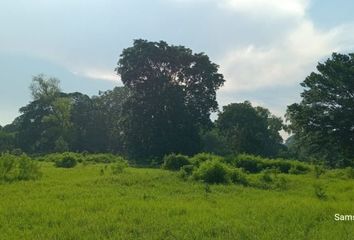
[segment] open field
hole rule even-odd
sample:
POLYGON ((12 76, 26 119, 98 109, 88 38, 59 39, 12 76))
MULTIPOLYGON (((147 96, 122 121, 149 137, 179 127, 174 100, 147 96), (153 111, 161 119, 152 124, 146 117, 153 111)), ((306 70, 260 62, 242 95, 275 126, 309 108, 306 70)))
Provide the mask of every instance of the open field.
POLYGON ((234 185, 211 185, 208 190, 203 183, 192 181, 184 181, 178 177, 177 173, 158 169, 127 168, 122 174, 114 176, 109 173, 109 168, 102 164, 79 165, 71 169, 54 168, 51 163, 41 163, 43 176, 39 181, 18 182, 0 185, 0 239, 224 239, 354 239, 354 222, 342 222, 334 221, 334 213, 354 214, 354 180, 343 180, 327 176, 316 179, 310 174, 304 175, 285 175, 289 182, 289 189, 283 191, 259 189, 234 185), (320 200, 315 196, 313 184, 320 181, 325 187, 328 200, 320 200))

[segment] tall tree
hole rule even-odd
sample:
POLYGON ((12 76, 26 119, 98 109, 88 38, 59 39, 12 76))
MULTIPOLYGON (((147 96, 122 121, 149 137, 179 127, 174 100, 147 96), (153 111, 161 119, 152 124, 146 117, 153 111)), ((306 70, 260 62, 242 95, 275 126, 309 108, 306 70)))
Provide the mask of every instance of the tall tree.
POLYGON ((312 72, 300 85, 305 88, 301 95, 303 101, 288 106, 287 117, 291 122, 290 128, 295 135, 298 142, 302 145, 306 146, 308 154, 325 159, 330 166, 341 166, 350 164, 351 159, 354 159, 354 61, 354 54, 343 54, 333 53, 331 58, 323 63, 319 63, 317 67, 318 72, 312 72))
POLYGON ((198 132, 200 127, 210 124, 210 113, 217 110, 216 91, 224 82, 223 76, 218 73, 218 66, 210 61, 207 55, 202 53, 196 54, 189 49, 182 46, 171 46, 164 42, 151 42, 144 40, 134 40, 134 46, 123 50, 116 70, 125 86, 130 90, 131 95, 124 105, 123 129, 122 133, 124 137, 127 151, 136 158, 159 157, 170 152, 192 153, 198 150, 199 140, 198 132))
POLYGON ((46 152, 53 151, 58 144, 65 148, 67 137, 63 135, 70 131, 68 130, 70 114, 70 101, 64 97, 60 91, 59 80, 53 78, 49 78, 43 75, 34 76, 30 88, 33 99, 28 105, 20 109, 21 114, 15 121, 18 128, 18 139, 20 147, 25 151, 30 152, 46 152))
POLYGON ((279 118, 272 115, 269 110, 261 107, 253 107, 250 102, 246 101, 242 103, 233 103, 223 107, 223 111, 219 113, 218 118, 216 121, 216 127, 226 139, 231 150, 235 153, 247 153, 268 156, 275 156, 281 147, 282 139, 279 132, 283 127, 282 120, 279 118))

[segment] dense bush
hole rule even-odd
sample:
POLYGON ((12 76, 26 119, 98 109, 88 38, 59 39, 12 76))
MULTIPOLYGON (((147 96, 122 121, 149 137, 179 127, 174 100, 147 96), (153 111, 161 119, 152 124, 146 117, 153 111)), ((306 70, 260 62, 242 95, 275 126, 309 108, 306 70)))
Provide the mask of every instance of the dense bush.
POLYGON ((184 179, 186 179, 190 177, 191 176, 192 176, 194 169, 195 169, 193 165, 185 165, 180 168, 179 176, 183 178, 184 179))
POLYGON ((54 163, 62 161, 64 158, 68 158, 75 159, 76 162, 79 163, 80 163, 84 161, 84 157, 83 155, 79 153, 69 152, 66 152, 62 153, 54 153, 43 156, 38 158, 39 161, 55 162, 54 163))
POLYGON ((111 167, 112 173, 113 175, 117 175, 121 173, 123 173, 124 169, 128 167, 128 162, 122 158, 120 161, 116 161, 111 167))
POLYGON ((237 184, 246 185, 244 186, 248 185, 248 181, 246 175, 241 169, 233 168, 230 173, 230 178, 233 183, 237 184))
POLYGON ((267 170, 263 170, 257 177, 257 180, 252 185, 257 188, 268 189, 284 190, 288 189, 288 181, 285 177, 280 175, 279 173, 280 173, 278 169, 265 169, 267 170))
POLYGON ((25 155, 24 155, 19 158, 18 165, 19 170, 18 175, 18 180, 35 180, 41 177, 42 175, 38 163, 32 160, 28 157, 25 155))
POLYGON ((27 156, 28 155, 22 154, 17 156, 15 155, 5 153, 0 155, 0 182, 10 182, 18 180, 35 180, 41 177, 42 173, 41 172, 38 164, 27 156))
POLYGON ((164 162, 162 166, 165 169, 177 171, 178 170, 185 165, 190 165, 191 163, 188 157, 189 156, 186 156, 181 154, 177 154, 171 153, 173 154, 166 155, 163 160, 164 160, 164 162))
POLYGON ((223 160, 223 158, 219 156, 213 154, 207 153, 201 153, 194 155, 190 160, 193 165, 197 167, 198 167, 204 162, 214 160, 222 162, 223 160))
POLYGON ((209 160, 202 163, 201 164, 198 169, 194 171, 193 175, 195 179, 205 181, 203 182, 210 183, 228 183, 232 180, 230 176, 232 171, 229 166, 222 162, 214 159, 215 160, 209 160))
POLYGON ((84 159, 85 159, 85 161, 96 163, 114 163, 118 162, 125 161, 125 159, 119 155, 109 154, 105 153, 107 154, 87 154, 84 159))
POLYGON ((73 157, 69 155, 63 155, 62 158, 55 161, 55 165, 56 167, 67 168, 72 168, 76 166, 77 164, 77 160, 73 157))
POLYGON ((80 153, 69 152, 65 152, 63 153, 54 153, 46 155, 42 157, 39 157, 38 160, 43 161, 56 162, 54 163, 63 161, 64 158, 68 158, 73 159, 78 163, 85 163, 83 164, 92 163, 112 163, 124 161, 126 160, 122 157, 118 155, 110 154, 90 154, 86 152, 80 153))
POLYGON ((251 155, 244 154, 240 154, 235 157, 233 163, 237 168, 241 168, 248 172, 253 173, 258 173, 264 170, 269 169, 278 169, 281 173, 285 173, 300 174, 308 172, 310 169, 310 167, 304 164, 297 161, 280 159, 269 159, 251 155))

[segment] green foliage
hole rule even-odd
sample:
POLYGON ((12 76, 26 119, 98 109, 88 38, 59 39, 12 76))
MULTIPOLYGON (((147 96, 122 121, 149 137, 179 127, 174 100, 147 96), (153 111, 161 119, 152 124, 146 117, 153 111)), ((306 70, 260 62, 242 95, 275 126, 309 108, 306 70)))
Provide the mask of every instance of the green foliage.
POLYGON ((346 176, 350 179, 354 179, 354 168, 352 167, 347 167, 345 170, 346 176))
POLYGON ((122 130, 122 136, 126 145, 126 150, 130 157, 138 160, 155 157, 160 157, 173 152, 191 155, 198 151, 200 146, 199 128, 211 124, 210 113, 217 110, 216 92, 224 83, 223 75, 218 73, 218 66, 210 61, 209 57, 203 53, 193 53, 191 49, 180 46, 169 45, 165 42, 151 42, 139 39, 134 41, 133 46, 123 50, 116 69, 124 85, 131 91, 131 95, 126 100, 123 107, 122 130))
POLYGON ((121 156, 112 154, 104 153, 106 154, 89 154, 84 157, 84 160, 89 162, 96 163, 110 163, 123 162, 127 161, 121 156))
POLYGON ((15 156, 8 154, 2 154, 0 158, 0 180, 3 181, 10 181, 15 178, 12 173, 15 168, 15 166, 16 156, 15 156))
POLYGON ((19 160, 18 165, 19 170, 17 178, 19 180, 35 180, 41 177, 42 176, 42 172, 40 170, 39 164, 36 162, 32 160, 25 155, 22 155, 19 160))
POLYGON ((232 180, 230 176, 232 171, 228 165, 217 160, 209 160, 204 162, 203 162, 198 169, 194 171, 193 175, 195 179, 200 180, 201 180, 206 183, 217 184, 224 183, 228 183, 232 180))
POLYGON ((244 154, 238 154, 235 158, 233 163, 236 167, 241 168, 251 173, 258 173, 264 170, 269 169, 278 169, 281 173, 302 174, 310 171, 310 167, 300 162, 292 160, 276 159, 269 159, 251 155, 244 154))
POLYGON ((280 172, 276 169, 267 169, 262 171, 260 175, 258 176, 258 180, 256 183, 250 184, 252 186, 263 189, 271 189, 283 191, 288 189, 289 181, 284 176, 280 176, 280 172))
POLYGON ((354 158, 354 133, 353 128, 354 110, 354 89, 353 80, 354 74, 353 70, 354 64, 354 54, 343 54, 333 53, 331 58, 317 65, 317 71, 310 74, 301 85, 305 90, 301 93, 302 101, 298 104, 293 104, 287 107, 287 119, 291 121, 290 129, 295 133, 299 153, 304 153, 309 156, 313 156, 324 160, 327 165, 333 167, 341 167, 350 166, 351 162, 350 160, 354 158))
POLYGON ((283 127, 282 120, 279 118, 272 115, 269 110, 261 107, 253 107, 250 102, 246 101, 242 103, 233 103, 223 107, 223 111, 219 113, 218 118, 216 121, 216 126, 218 130, 226 139, 226 141, 232 153, 247 153, 268 156, 272 156, 276 155, 281 147, 282 139, 279 132, 283 127))
POLYGON ((181 154, 177 154, 171 153, 173 154, 166 155, 163 160, 164 160, 164 162, 162 166, 165 169, 177 171, 182 167, 185 165, 190 165, 191 163, 188 157, 189 156, 186 156, 181 154))
POLYGON ((204 162, 213 160, 218 161, 223 161, 223 158, 219 156, 213 154, 207 153, 199 153, 195 155, 190 159, 190 160, 193 165, 197 167, 198 167, 204 162))
POLYGON ((126 162, 126 160, 121 156, 107 153, 105 154, 99 154, 79 153, 69 152, 65 152, 63 153, 55 153, 46 155, 42 157, 39 157, 38 160, 42 161, 57 162, 61 162, 64 158, 68 158, 73 159, 78 163, 82 163, 86 165, 90 163, 98 164, 99 163, 106 163, 104 164, 119 162, 126 162))
POLYGON ((84 161, 84 159, 83 155, 79 153, 69 152, 65 152, 61 153, 54 153, 46 155, 41 156, 37 158, 39 161, 54 162, 60 161, 64 158, 69 157, 67 158, 75 159, 76 162, 80 162, 79 163, 84 161))
POLYGON ((121 160, 117 161, 114 162, 111 166, 112 173, 113 175, 117 175, 123 173, 124 171, 128 166, 128 162, 126 161, 122 158, 121 160))
POLYGON ((192 176, 193 172, 195 168, 193 165, 185 165, 181 167, 179 172, 179 176, 184 179, 187 179, 192 176))
POLYGON ((217 128, 213 127, 213 128, 209 130, 202 133, 201 137, 202 151, 205 152, 212 153, 218 155, 224 156, 231 153, 232 152, 228 143, 224 135, 220 133, 220 132, 217 128))
POLYGON ((325 187, 322 184, 316 183, 314 185, 314 192, 316 197, 321 200, 326 200, 328 199, 328 195, 327 195, 325 187))
POLYGON ((0 128, 0 153, 2 152, 11 151, 14 147, 15 149, 15 134, 10 132, 7 132, 0 128))
POLYGON ((69 155, 65 155, 65 154, 61 157, 63 158, 58 159, 55 161, 55 165, 56 167, 65 168, 72 168, 76 166, 77 165, 77 161, 75 157, 69 155))
POLYGON ((39 179, 42 175, 38 164, 28 157, 28 156, 24 154, 17 156, 6 153, 0 155, 0 182, 24 181, 30 180, 34 180, 39 179))
MULTIPOLYGON (((245 239, 271 240, 280 239, 294 240, 307 239, 321 240, 350 239, 354 234, 352 222, 334 222, 334 213, 354 213, 354 193, 353 188, 354 180, 340 177, 329 177, 329 173, 336 172, 344 173, 343 169, 329 170, 318 180, 310 174, 292 175, 277 174, 278 178, 286 177, 288 191, 280 191, 276 186, 274 181, 271 188, 263 189, 252 184, 252 180, 259 180, 260 174, 246 175, 251 184, 242 187, 232 184, 208 184, 196 181, 182 181, 175 172, 146 168, 131 168, 118 176, 110 176, 110 164, 90 164, 85 167, 77 167, 68 172, 43 160, 40 165, 44 175, 40 181, 31 181, 0 185, 0 222, 1 228, 0 239, 122 239, 126 240, 141 239, 182 239, 189 240, 220 239, 224 240, 245 239), (327 201, 319 201, 315 194, 313 184, 318 181, 326 187, 325 191, 328 196, 327 201), (100 168, 104 170, 105 177, 99 177, 100 168)), ((274 174, 270 173, 274 179, 274 174)))
POLYGON ((314 170, 315 178, 318 178, 326 172, 326 171, 324 167, 324 166, 319 165, 315 165, 314 170))
POLYGON ((241 169, 233 168, 230 173, 230 178, 232 182, 236 184, 240 184, 246 186, 249 184, 248 180, 246 175, 241 169))

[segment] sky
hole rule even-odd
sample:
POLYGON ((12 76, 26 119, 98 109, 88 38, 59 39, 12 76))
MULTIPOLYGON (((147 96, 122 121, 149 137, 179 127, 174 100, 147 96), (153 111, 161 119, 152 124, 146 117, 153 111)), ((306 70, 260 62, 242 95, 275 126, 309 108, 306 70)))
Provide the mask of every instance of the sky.
POLYGON ((66 92, 82 92, 91 96, 103 91, 122 85, 114 70, 122 50, 132 45, 134 39, 146 39, 152 41, 162 40, 174 45, 183 45, 190 48, 195 52, 204 52, 220 67, 219 72, 225 75, 226 83, 218 92, 218 99, 220 107, 233 102, 242 102, 249 99, 253 104, 269 108, 273 114, 283 117, 287 106, 300 100, 301 88, 299 84, 315 69, 317 63, 325 61, 334 52, 346 53, 354 52, 354 1, 350 0, 155 0, 144 1, 127 0, 0 0, 0 125, 10 124, 19 113, 18 109, 31 101, 29 86, 33 76, 41 73, 60 79, 62 90, 66 92))

